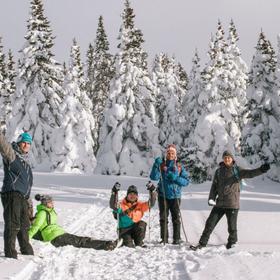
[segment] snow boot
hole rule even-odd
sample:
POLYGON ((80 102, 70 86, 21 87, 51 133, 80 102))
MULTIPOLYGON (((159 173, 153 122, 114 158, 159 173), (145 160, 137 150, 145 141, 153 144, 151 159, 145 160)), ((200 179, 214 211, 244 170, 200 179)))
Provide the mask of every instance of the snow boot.
POLYGON ((230 249, 236 247, 236 243, 227 243, 226 245, 226 249, 230 249))
POLYGON ((174 245, 179 245, 184 242, 180 239, 174 239, 172 243, 174 245))
POLYGON ((203 245, 199 243, 199 244, 195 246, 196 245, 191 245, 190 248, 191 250, 196 251, 201 249, 207 246, 205 245, 203 245))
POLYGON ((121 239, 118 239, 114 241, 108 241, 106 245, 105 250, 111 251, 122 246, 123 242, 123 241, 122 237, 121 239))

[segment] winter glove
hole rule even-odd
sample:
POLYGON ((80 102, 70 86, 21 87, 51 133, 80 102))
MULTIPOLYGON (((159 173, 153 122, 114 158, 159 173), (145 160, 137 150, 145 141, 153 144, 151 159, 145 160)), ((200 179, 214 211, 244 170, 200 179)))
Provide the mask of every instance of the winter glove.
POLYGON ((260 170, 264 173, 266 173, 270 168, 270 164, 266 163, 260 166, 260 170))
POLYGON ((153 192, 156 188, 154 184, 153 184, 150 180, 146 185, 148 191, 153 192))
POLYGON ((173 172, 169 171, 167 174, 168 181, 169 180, 173 182, 174 180, 175 182, 178 176, 178 172, 176 171, 177 172, 173 172))
POLYGON ((208 204, 210 206, 215 206, 216 204, 216 203, 213 199, 209 199, 208 204))
POLYGON ((116 182, 113 187, 112 189, 112 193, 118 193, 118 191, 119 191, 121 186, 120 183, 116 182))
POLYGON ((161 157, 159 157, 155 159, 154 165, 158 168, 159 168, 163 161, 161 157))

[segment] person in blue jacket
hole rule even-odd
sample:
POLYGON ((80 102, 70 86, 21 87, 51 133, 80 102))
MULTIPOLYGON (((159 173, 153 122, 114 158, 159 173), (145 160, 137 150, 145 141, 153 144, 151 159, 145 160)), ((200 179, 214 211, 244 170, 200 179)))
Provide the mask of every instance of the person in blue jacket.
POLYGON ((158 186, 158 199, 159 207, 160 223, 160 227, 161 243, 168 243, 168 216, 170 211, 172 219, 173 227, 173 244, 179 244, 181 240, 180 233, 181 229, 180 212, 180 208, 182 187, 186 187, 189 183, 188 175, 183 165, 179 162, 177 162, 177 154, 176 147, 173 143, 167 147, 166 154, 166 158, 159 157, 155 159, 150 176, 151 180, 159 181, 158 186))

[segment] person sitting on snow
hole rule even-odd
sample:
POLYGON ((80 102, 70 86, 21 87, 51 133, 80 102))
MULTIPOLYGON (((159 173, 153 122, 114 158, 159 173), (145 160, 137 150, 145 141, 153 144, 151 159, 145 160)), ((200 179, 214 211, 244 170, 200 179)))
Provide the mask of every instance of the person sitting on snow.
POLYGON ((168 243, 168 219, 169 211, 171 212, 173 227, 173 244, 180 244, 181 240, 180 232, 181 228, 180 213, 180 208, 182 187, 188 186, 189 182, 188 174, 183 165, 179 162, 177 162, 177 153, 175 144, 171 144, 167 147, 166 154, 166 158, 159 157, 155 159, 150 176, 151 180, 159 181, 158 186, 159 198, 158 196, 159 209, 160 223, 160 227, 161 243, 168 243))
POLYGON ((125 246, 134 248, 136 246, 146 247, 145 246, 143 241, 145 237, 146 227, 146 222, 141 220, 145 212, 154 206, 156 198, 155 186, 151 183, 147 185, 150 195, 149 201, 144 202, 138 201, 138 191, 136 186, 132 185, 128 187, 126 197, 118 204, 118 193, 120 186, 118 182, 113 186, 110 201, 110 208, 113 209, 115 219, 118 215, 118 224, 119 238, 123 238, 123 245, 125 246))
POLYGON ((112 250, 122 245, 122 240, 110 241, 100 240, 96 240, 89 237, 79 236, 67 233, 62 227, 57 224, 57 215, 54 209, 54 205, 52 197, 48 195, 42 195, 38 194, 34 196, 36 200, 42 202, 37 205, 37 212, 34 220, 28 232, 30 241, 32 238, 46 242, 49 242, 56 247, 71 245, 75 247, 82 248, 92 248, 98 250, 112 250))
POLYGON ((190 246, 190 249, 195 250, 200 249, 206 246, 212 232, 217 224, 224 215, 226 215, 228 227, 228 232, 229 234, 226 246, 227 249, 234 247, 237 241, 237 219, 240 203, 240 183, 243 178, 252 178, 267 172, 270 168, 270 164, 264 164, 260 166, 260 168, 250 170, 246 169, 242 169, 236 165, 232 152, 226 150, 223 154, 223 161, 219 164, 220 166, 215 173, 209 195, 208 202, 209 206, 214 206, 206 222, 204 230, 200 238, 198 246, 190 246))

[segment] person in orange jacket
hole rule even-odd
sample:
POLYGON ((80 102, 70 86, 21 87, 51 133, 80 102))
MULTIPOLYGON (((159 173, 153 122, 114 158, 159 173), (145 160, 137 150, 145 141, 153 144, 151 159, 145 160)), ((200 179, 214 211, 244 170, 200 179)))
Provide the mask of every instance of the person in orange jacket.
POLYGON ((120 185, 117 182, 112 189, 112 192, 110 200, 110 208, 113 209, 114 217, 118 216, 118 224, 119 238, 123 238, 123 245, 125 246, 134 248, 136 246, 146 247, 145 246, 143 241, 145 237, 146 227, 147 226, 146 222, 141 220, 145 212, 155 205, 156 197, 155 185, 151 184, 147 185, 150 195, 149 201, 143 202, 138 200, 138 191, 136 186, 132 185, 128 187, 127 194, 125 198, 118 204, 118 193, 120 185))

